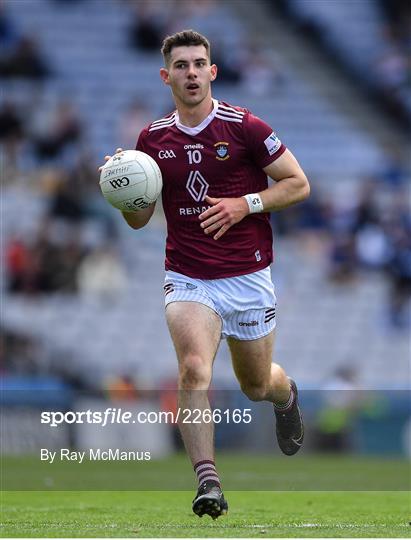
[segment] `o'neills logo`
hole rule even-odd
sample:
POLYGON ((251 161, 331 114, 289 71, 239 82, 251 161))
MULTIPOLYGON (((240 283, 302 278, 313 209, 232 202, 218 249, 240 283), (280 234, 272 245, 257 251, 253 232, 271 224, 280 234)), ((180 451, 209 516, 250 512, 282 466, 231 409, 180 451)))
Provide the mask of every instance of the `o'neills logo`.
POLYGON ((259 324, 258 321, 254 320, 255 321, 247 322, 238 322, 239 326, 244 326, 248 327, 257 326, 259 324))
POLYGON ((187 150, 204 149, 204 146, 202 144, 198 143, 196 144, 188 144, 184 146, 184 149, 187 150))

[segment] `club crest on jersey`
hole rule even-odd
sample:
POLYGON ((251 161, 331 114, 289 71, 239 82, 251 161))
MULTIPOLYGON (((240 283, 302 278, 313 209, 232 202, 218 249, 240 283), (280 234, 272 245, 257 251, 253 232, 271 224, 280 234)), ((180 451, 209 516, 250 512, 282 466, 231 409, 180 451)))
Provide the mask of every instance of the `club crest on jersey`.
POLYGON ((216 149, 216 159, 221 161, 224 160, 228 159, 230 157, 228 148, 229 144, 228 142, 220 141, 216 143, 215 142, 214 146, 216 149))

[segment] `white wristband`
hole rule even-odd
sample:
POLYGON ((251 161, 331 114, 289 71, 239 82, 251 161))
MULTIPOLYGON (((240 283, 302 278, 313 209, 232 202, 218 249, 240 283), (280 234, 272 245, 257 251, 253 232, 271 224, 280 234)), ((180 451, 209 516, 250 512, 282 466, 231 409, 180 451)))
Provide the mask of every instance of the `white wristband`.
POLYGON ((251 213, 258 213, 263 212, 264 208, 260 195, 258 193, 254 193, 252 194, 248 194, 243 196, 248 204, 250 214, 251 213))

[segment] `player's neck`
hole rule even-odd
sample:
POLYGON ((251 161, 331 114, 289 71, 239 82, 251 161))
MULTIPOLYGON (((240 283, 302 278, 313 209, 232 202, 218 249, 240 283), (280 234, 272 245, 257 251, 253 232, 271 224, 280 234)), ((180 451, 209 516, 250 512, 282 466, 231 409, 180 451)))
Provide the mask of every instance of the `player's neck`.
POLYGON ((193 107, 187 107, 186 105, 179 103, 176 104, 179 117, 179 121, 184 125, 188 127, 196 127, 210 114, 213 109, 213 101, 210 95, 209 98, 205 99, 199 104, 193 107))

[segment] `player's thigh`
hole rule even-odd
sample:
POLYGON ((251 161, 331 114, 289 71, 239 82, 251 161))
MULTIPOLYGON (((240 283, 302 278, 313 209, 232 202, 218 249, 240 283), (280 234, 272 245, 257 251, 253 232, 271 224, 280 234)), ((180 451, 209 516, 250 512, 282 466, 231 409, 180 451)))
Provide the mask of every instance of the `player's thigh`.
POLYGON ((258 386, 266 384, 270 378, 275 332, 274 330, 263 337, 253 340, 239 340, 232 338, 228 338, 227 342, 230 350, 234 371, 238 380, 242 386, 258 386))
POLYGON ((198 302, 186 301, 176 301, 168 304, 166 308, 166 318, 169 329, 176 351, 179 362, 183 362, 185 359, 195 357, 202 359, 204 362, 212 364, 220 342, 222 325, 220 317, 213 310, 207 306, 198 302))

